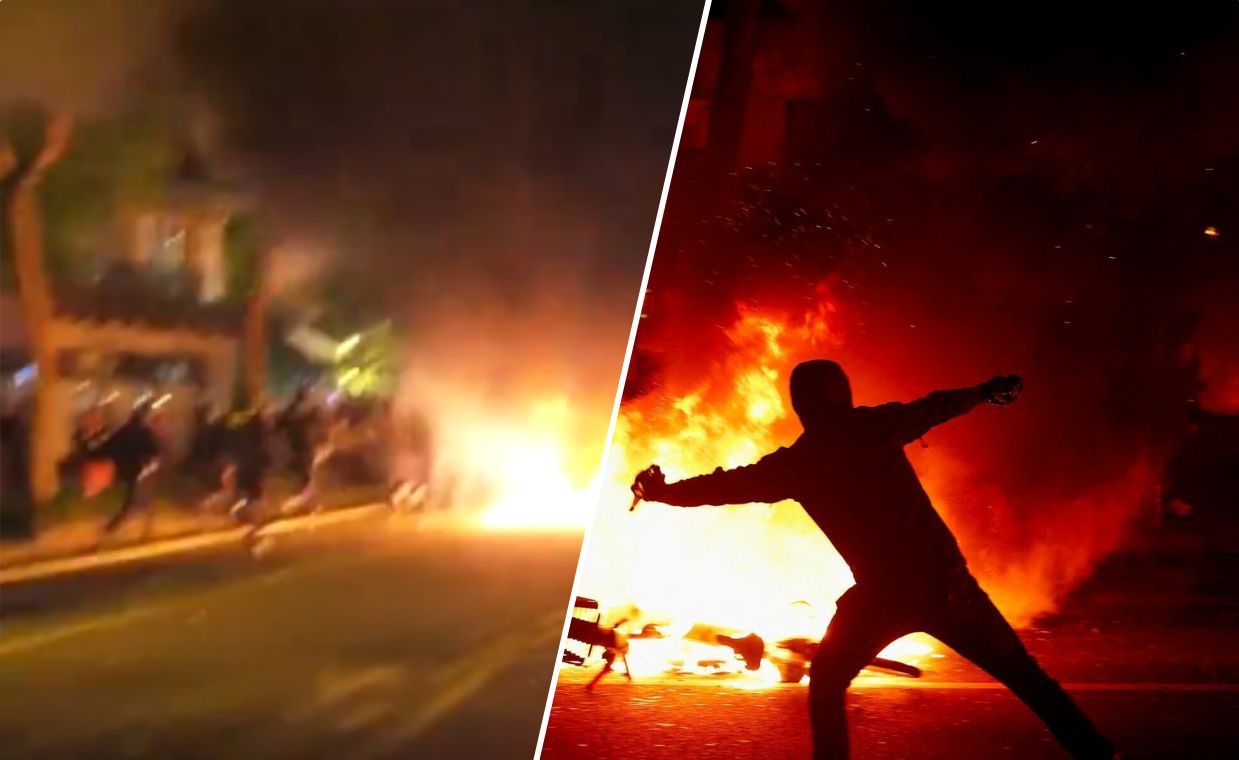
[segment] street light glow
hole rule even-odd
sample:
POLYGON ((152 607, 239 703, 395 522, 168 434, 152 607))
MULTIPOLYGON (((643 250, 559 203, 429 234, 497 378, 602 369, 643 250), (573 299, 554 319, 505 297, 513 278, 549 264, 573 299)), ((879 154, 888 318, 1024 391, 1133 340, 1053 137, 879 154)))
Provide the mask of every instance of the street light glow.
POLYGON ((360 333, 355 333, 350 336, 338 344, 335 349, 335 357, 337 361, 341 360, 354 350, 360 342, 361 338, 360 333))

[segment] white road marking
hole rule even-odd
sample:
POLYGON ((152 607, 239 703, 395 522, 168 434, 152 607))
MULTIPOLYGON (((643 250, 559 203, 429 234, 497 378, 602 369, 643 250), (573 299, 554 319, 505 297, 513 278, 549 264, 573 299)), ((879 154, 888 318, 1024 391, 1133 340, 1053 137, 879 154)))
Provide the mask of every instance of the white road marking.
POLYGON ((0 657, 4 657, 56 643, 62 640, 76 636, 119 627, 153 615, 163 611, 164 607, 148 607, 110 614, 43 632, 0 642, 0 657))
POLYGON ((555 636, 559 631, 562 620, 557 611, 544 619, 494 640, 482 649, 450 665, 441 675, 446 685, 426 701, 407 721, 369 746, 355 748, 351 755, 355 758, 385 757, 424 734, 470 699, 497 675, 522 658, 527 657, 531 644, 555 636))
POLYGON ((240 582, 222 587, 214 587, 186 596, 179 596, 157 603, 104 614, 90 613, 80 622, 53 622, 49 630, 10 638, 0 642, 0 658, 55 644, 69 638, 114 629, 154 616, 181 613, 193 610, 191 617, 201 616, 203 605, 208 601, 259 585, 265 586, 294 577, 304 572, 306 567, 285 567, 240 582))

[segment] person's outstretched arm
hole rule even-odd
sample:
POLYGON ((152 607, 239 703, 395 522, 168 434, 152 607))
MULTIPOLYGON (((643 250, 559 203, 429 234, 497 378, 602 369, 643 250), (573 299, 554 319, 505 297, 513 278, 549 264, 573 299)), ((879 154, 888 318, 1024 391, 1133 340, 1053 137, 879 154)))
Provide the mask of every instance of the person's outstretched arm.
POLYGON ((1001 405, 1014 401, 1022 389, 1022 379, 1018 376, 997 376, 974 387, 935 391, 920 399, 906 403, 889 403, 874 408, 875 413, 880 414, 891 435, 902 445, 916 440, 935 427, 970 411, 982 403, 1001 405))
POLYGON ((719 468, 711 473, 667 484, 661 471, 655 465, 639 475, 633 487, 635 495, 642 499, 682 507, 755 503, 774 503, 790 497, 787 468, 789 452, 784 448, 770 454, 753 464, 729 470, 719 468))

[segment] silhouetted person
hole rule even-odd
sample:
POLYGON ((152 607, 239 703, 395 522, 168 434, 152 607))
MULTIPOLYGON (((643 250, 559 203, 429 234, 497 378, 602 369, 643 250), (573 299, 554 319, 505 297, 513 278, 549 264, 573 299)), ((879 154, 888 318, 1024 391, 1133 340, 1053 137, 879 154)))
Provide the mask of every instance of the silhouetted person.
POLYGON ((1006 685, 1038 714, 1061 744, 1076 758, 1112 758, 1113 748, 1054 679, 1042 670, 971 574, 952 533, 933 508, 902 448, 933 428, 984 403, 1003 404, 1013 401, 1023 385, 1019 377, 998 376, 974 388, 938 391, 914 402, 854 408, 849 381, 838 363, 819 359, 797 365, 790 378, 791 401, 805 431, 792 445, 773 452, 752 465, 668 483, 655 464, 639 475, 632 489, 638 497, 675 506, 691 506, 798 501, 828 537, 851 568, 856 582, 838 601, 837 611, 811 664, 809 694, 815 758, 847 758, 849 750, 845 704, 846 691, 854 676, 890 642, 910 632, 927 631, 1006 685))
MULTIPOLYGON (((116 480, 124 489, 123 501, 117 512, 105 523, 104 533, 111 533, 125 521, 135 507, 145 506, 140 490, 142 481, 156 466, 160 451, 159 439, 147 420, 153 405, 148 401, 142 401, 134 409, 127 421, 118 428, 98 446, 97 451, 112 461, 116 480)), ((148 528, 152 516, 148 509, 146 519, 148 528)))
POLYGON ((107 425, 103 406, 97 405, 88 409, 77 418, 71 438, 71 447, 67 456, 58 463, 61 482, 72 482, 85 497, 92 497, 110 480, 112 471, 110 459, 103 451, 103 447, 112 434, 107 425), (105 471, 109 477, 100 477, 105 471))
POLYGON ((269 460, 266 425, 261 413, 255 410, 238 409, 217 422, 216 441, 219 463, 217 489, 201 503, 200 508, 209 511, 221 509, 237 520, 258 527, 263 516, 262 502, 264 493, 264 480, 269 460))
POLYGON ((305 388, 299 388, 295 395, 276 420, 276 428, 284 434, 288 445, 289 465, 296 479, 296 493, 286 506, 304 507, 315 498, 315 473, 323 457, 316 451, 321 423, 319 409, 309 402, 305 388))
POLYGON ((269 462, 266 425, 262 415, 259 410, 234 415, 230 421, 228 448, 228 457, 235 468, 235 484, 240 500, 230 509, 234 517, 256 521, 261 518, 264 479, 269 462))
POLYGON ((434 434, 429 419, 418 410, 411 410, 397 417, 393 417, 390 412, 381 419, 386 423, 381 437, 386 443, 388 467, 389 503, 399 510, 424 510, 428 505, 434 469, 434 434))
POLYGON ((6 393, 0 392, 0 500, 4 500, 8 508, 0 511, 0 530, 27 536, 33 532, 33 512, 28 506, 24 509, 17 509, 17 505, 29 505, 29 435, 26 419, 16 402, 6 393))
POLYGON ((72 437, 73 450, 71 456, 76 461, 91 458, 109 438, 109 433, 104 410, 102 406, 95 406, 83 413, 77 422, 72 437))
POLYGON ((218 471, 222 454, 224 425, 222 416, 213 414, 210 402, 199 402, 194 407, 192 415, 192 429, 189 448, 184 464, 187 470, 197 479, 209 487, 214 487, 218 480, 218 471))

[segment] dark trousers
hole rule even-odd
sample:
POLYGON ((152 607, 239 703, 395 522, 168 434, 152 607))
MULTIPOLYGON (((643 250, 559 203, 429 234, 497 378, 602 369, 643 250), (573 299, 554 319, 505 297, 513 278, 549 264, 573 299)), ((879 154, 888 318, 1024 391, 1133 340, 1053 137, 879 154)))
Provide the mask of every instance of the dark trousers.
POLYGON ((809 689, 815 760, 847 759, 849 748, 845 699, 848 686, 861 669, 890 642, 905 634, 921 631, 931 634, 1005 685, 1040 717, 1054 736, 1075 759, 1113 758, 1113 747, 1054 679, 1045 673, 986 594, 969 573, 960 570, 952 579, 918 588, 853 587, 839 599, 838 608, 811 666, 809 689))
MULTIPOLYGON (((125 473, 117 475, 117 480, 121 483, 124 493, 122 504, 115 514, 104 524, 104 533, 110 533, 116 530, 129 516, 135 509, 147 507, 140 491, 141 484, 140 473, 132 474, 125 473)), ((151 515, 148 510, 147 516, 148 528, 151 515)))
POLYGON ((296 479, 296 489, 300 493, 310 487, 313 478, 314 460, 313 451, 308 448, 293 447, 290 452, 289 467, 296 479))

